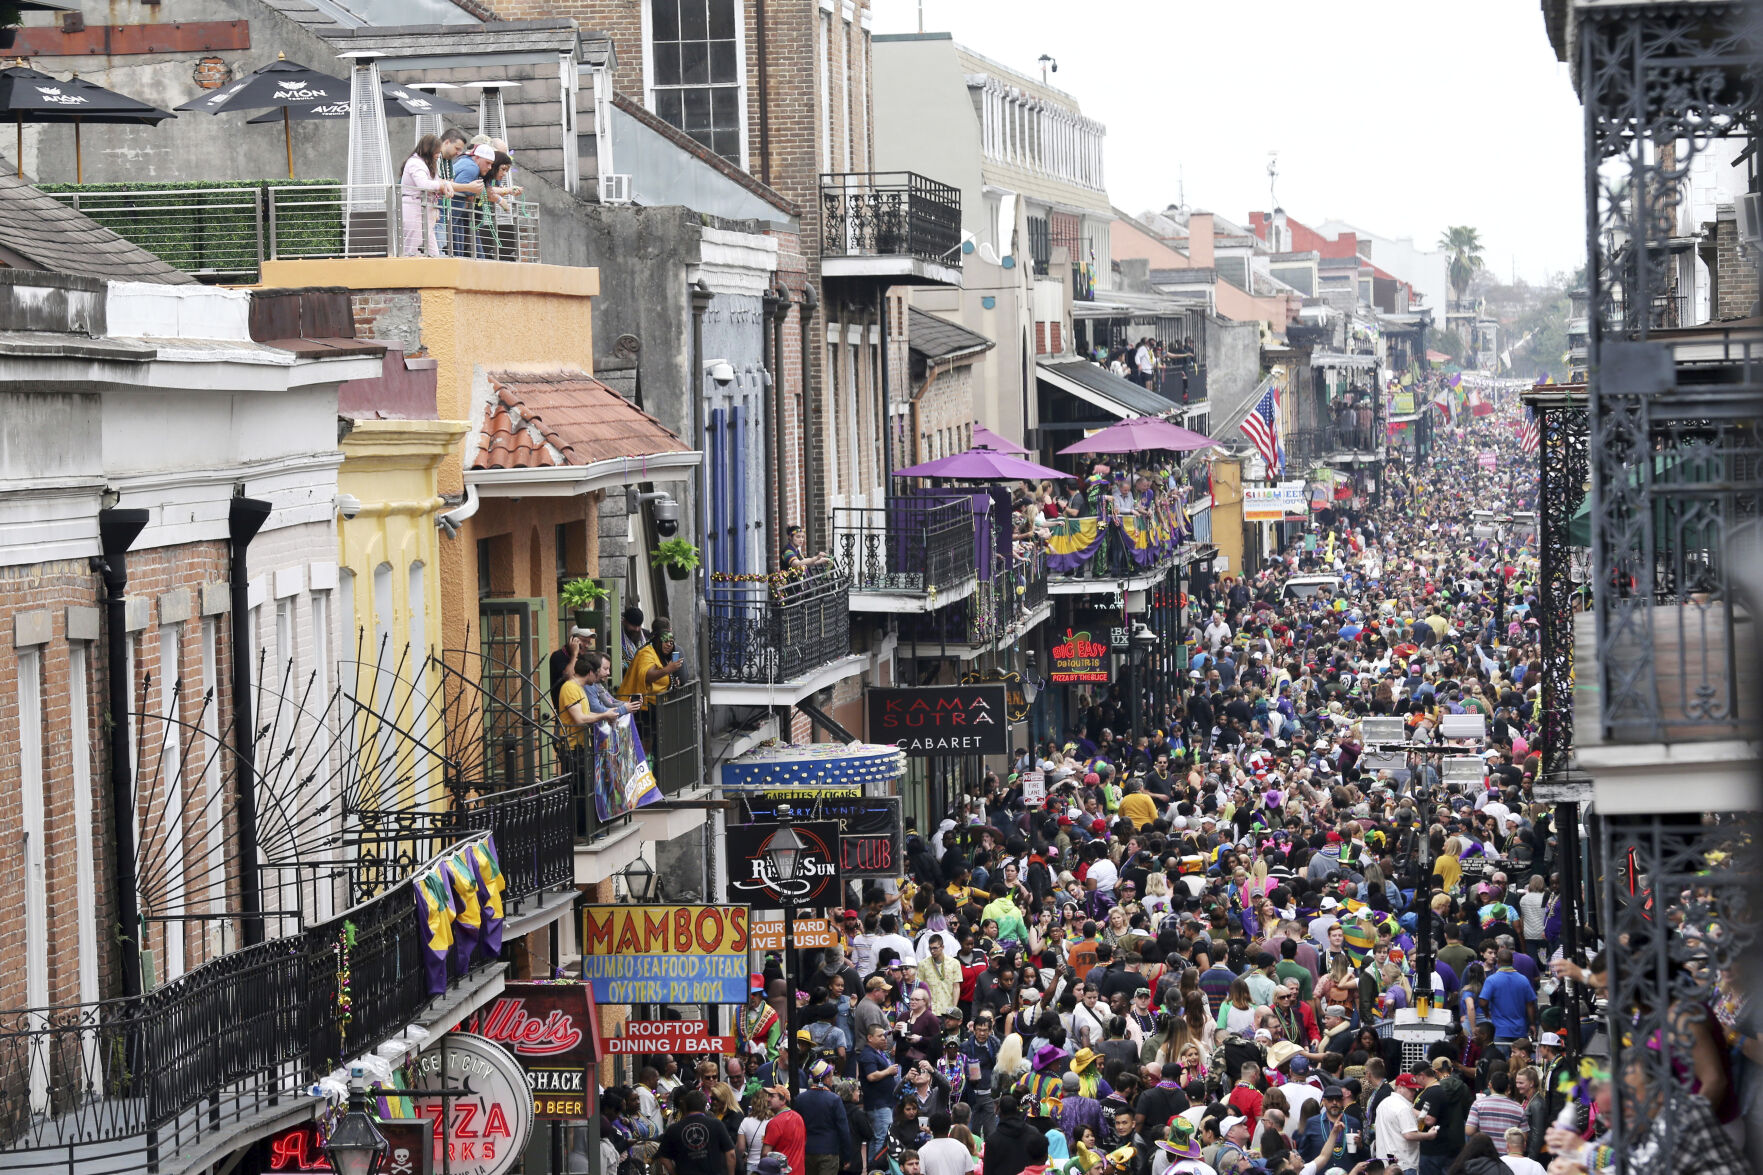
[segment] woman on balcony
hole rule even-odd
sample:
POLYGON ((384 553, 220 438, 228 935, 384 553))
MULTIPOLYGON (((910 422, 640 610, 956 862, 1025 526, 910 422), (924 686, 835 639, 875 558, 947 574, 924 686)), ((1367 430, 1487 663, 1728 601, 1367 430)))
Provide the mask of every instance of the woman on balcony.
POLYGON ((440 252, 435 233, 441 198, 454 195, 453 183, 438 174, 442 158, 452 159, 463 148, 463 136, 446 142, 432 134, 425 134, 404 162, 401 177, 402 255, 407 256, 439 256, 440 252))

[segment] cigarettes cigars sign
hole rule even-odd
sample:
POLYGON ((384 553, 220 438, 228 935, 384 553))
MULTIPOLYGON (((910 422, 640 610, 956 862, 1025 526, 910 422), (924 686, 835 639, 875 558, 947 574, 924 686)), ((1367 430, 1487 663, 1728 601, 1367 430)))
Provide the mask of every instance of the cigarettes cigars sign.
POLYGON ((1078 632, 1068 629, 1064 640, 1054 646, 1051 651, 1052 669, 1050 680, 1054 683, 1106 683, 1111 679, 1106 663, 1109 652, 1108 644, 1093 639, 1088 631, 1078 632))
POLYGON ((523 1067, 532 1098, 534 1117, 546 1119, 580 1119, 589 1117, 587 1069, 599 1056, 596 1019, 588 985, 578 982, 507 983, 501 996, 477 1015, 474 1032, 506 1048, 523 1067))
POLYGON ((747 906, 586 906, 582 913, 583 978, 590 984, 597 1003, 745 1003, 748 988, 749 914, 747 906))
POLYGON ((1003 754, 1009 751, 1009 725, 1006 688, 1001 684, 874 688, 868 692, 868 734, 871 741, 897 746, 911 757, 976 754, 1003 754))
MULTIPOLYGON (((832 821, 795 822, 788 827, 799 845, 794 868, 794 879, 789 885, 789 897, 798 906, 814 908, 841 904, 839 881, 839 836, 837 823, 832 821)), ((762 907, 777 908, 785 897, 772 862, 773 838, 784 833, 782 824, 733 825, 726 829, 726 852, 728 863, 730 892, 762 907)))

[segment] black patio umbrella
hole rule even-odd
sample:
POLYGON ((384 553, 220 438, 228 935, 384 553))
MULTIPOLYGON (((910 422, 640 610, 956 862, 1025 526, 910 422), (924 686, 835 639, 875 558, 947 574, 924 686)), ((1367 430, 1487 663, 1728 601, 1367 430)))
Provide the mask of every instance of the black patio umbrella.
POLYGON ((155 125, 176 115, 74 76, 65 81, 20 64, 0 70, 0 114, 10 115, 15 122, 15 163, 22 173, 22 124, 73 124, 76 155, 76 181, 83 182, 80 131, 82 122, 155 125))
MULTIPOLYGON (((431 115, 476 114, 475 108, 395 83, 383 82, 381 88, 384 111, 387 117, 412 117, 431 115)), ((333 119, 346 119, 350 112, 350 98, 346 93, 340 100, 320 102, 282 108, 281 112, 268 110, 247 120, 248 125, 277 121, 284 116, 295 121, 333 119)))
POLYGON ((228 84, 178 106, 177 111, 197 111, 215 115, 235 110, 280 109, 283 124, 289 178, 294 177, 290 123, 293 109, 311 105, 341 103, 347 111, 351 92, 349 82, 289 61, 279 54, 277 59, 228 84))

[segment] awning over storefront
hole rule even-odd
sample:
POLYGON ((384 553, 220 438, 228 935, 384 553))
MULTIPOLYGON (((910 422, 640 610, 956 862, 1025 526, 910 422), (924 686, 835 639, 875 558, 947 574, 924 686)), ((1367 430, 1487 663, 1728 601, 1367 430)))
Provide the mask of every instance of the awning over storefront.
POLYGON ((1175 410, 1179 405, 1100 366, 1083 360, 1073 360, 1062 362, 1042 362, 1036 364, 1038 378, 1052 387, 1122 419, 1143 416, 1161 416, 1175 410))
POLYGON ((1311 355, 1311 367, 1316 368, 1327 367, 1361 369, 1374 369, 1379 365, 1376 355, 1327 352, 1316 352, 1311 355))
POLYGON ((849 787, 893 782, 905 772, 905 752, 893 745, 858 743, 781 744, 758 747, 721 766, 723 788, 739 790, 796 785, 849 787))

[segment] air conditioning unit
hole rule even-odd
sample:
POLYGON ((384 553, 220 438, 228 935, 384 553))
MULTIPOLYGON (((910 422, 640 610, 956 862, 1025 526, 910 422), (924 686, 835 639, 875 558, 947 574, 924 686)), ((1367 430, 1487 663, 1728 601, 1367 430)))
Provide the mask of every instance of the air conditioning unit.
POLYGON ((1763 193, 1743 193, 1736 204, 1737 231, 1740 238, 1754 246, 1763 246, 1763 193))
POLYGON ((610 204, 623 204, 632 202, 631 187, 631 176, 627 174, 603 174, 598 177, 600 202, 610 204))

